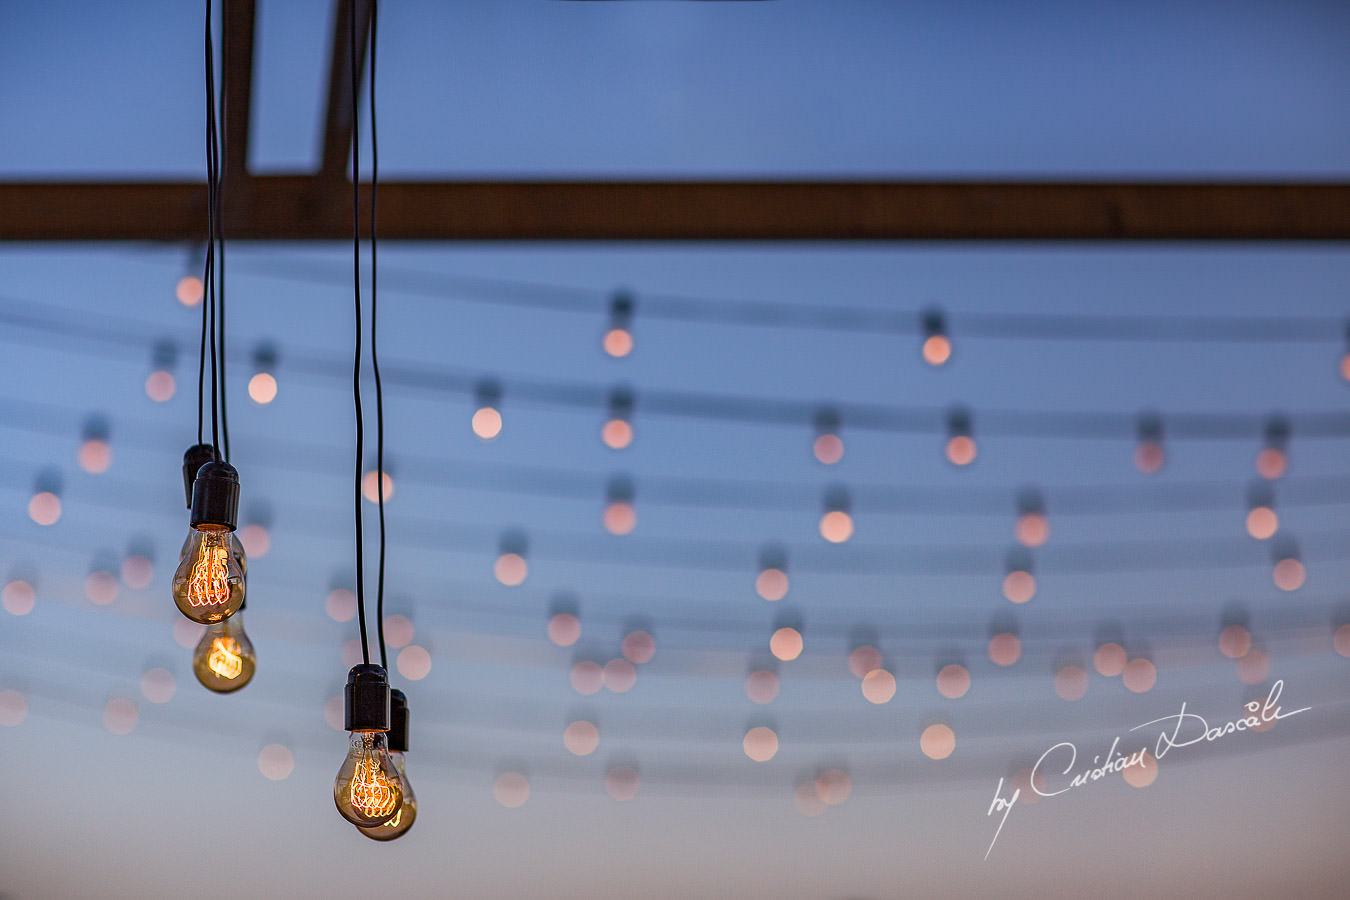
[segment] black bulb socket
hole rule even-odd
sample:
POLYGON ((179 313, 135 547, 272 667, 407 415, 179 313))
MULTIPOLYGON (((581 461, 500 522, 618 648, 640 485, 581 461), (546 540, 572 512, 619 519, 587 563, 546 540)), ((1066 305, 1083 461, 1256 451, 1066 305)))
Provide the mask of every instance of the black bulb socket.
POLYGON ((236 531, 240 489, 237 470, 229 464, 222 461, 211 461, 201 466, 194 480, 192 495, 190 526, 199 530, 215 530, 236 531))
POLYGON ((390 689, 391 701, 391 725, 387 738, 389 751, 407 752, 409 748, 409 711, 406 695, 400 689, 390 689))
POLYGON ((344 692, 345 708, 345 730, 352 732, 389 732, 391 723, 391 693, 386 671, 383 667, 372 664, 359 664, 350 670, 344 692))
POLYGON ((192 505, 194 482, 199 471, 206 463, 215 461, 216 457, 214 449, 210 444, 198 444, 192 446, 185 452, 182 466, 186 508, 191 509, 192 505))

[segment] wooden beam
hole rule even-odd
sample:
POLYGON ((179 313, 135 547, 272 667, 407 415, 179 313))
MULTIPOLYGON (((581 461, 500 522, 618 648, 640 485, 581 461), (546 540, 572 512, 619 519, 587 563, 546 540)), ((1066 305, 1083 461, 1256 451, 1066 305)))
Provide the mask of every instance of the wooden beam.
POLYGON ((329 183, 348 179, 347 172, 351 157, 350 150, 353 125, 352 110, 351 20, 355 15, 357 33, 356 80, 360 85, 367 55, 372 7, 370 0, 335 0, 333 40, 330 45, 330 59, 324 131, 322 139, 320 178, 329 183))
POLYGON ((254 68, 255 0, 224 0, 223 6, 222 123, 223 178, 227 191, 242 184, 247 177, 251 108, 252 81, 254 68))
MULTIPOLYGON (((632 240, 658 241, 891 240, 1271 240, 1350 241, 1350 184, 966 183, 886 182, 389 182, 380 184, 380 236, 392 240, 632 240)), ((201 240, 206 222, 204 186, 191 183, 0 183, 0 240, 201 240)), ((341 240, 351 235, 350 187, 307 176, 268 176, 249 179, 249 203, 229 229, 231 240, 341 240)))

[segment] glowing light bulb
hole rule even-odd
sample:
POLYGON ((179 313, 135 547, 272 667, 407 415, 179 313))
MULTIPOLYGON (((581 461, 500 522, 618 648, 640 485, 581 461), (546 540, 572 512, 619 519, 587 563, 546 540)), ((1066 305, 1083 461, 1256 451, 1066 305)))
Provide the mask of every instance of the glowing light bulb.
POLYGON ((631 323, 634 303, 631 295, 624 291, 620 291, 611 299, 610 319, 608 328, 602 339, 602 345, 606 354, 614 358, 626 357, 632 352, 634 345, 631 323))
POLYGON ((1274 480, 1284 475, 1288 467, 1287 446, 1290 434, 1290 426, 1287 420, 1277 416, 1268 420, 1264 434, 1264 445, 1257 455, 1255 461, 1255 469, 1260 476, 1268 480, 1274 480))
POLYGON ((816 437, 813 444, 813 453, 816 459, 823 464, 830 465, 838 463, 844 455, 844 443, 839 434, 842 419, 836 410, 827 407, 818 411, 815 418, 816 437))
POLYGON ((254 351, 253 356, 254 373, 248 383, 248 393, 251 400, 260 405, 266 405, 272 402, 277 394, 277 382, 273 372, 276 368, 280 356, 275 346, 269 343, 260 344, 254 351))
POLYGON ((402 799, 393 816, 382 824, 371 827, 358 826, 357 830, 370 839, 383 842, 396 839, 406 834, 414 824, 417 814, 417 801, 406 773, 406 762, 405 753, 398 751, 390 751, 389 756, 393 761, 399 779, 402 799))
POLYGON ((635 403, 635 399, 631 391, 623 388, 617 388, 611 393, 608 403, 608 418, 601 430, 602 442, 611 449, 620 450, 630 446, 634 438, 632 419, 635 403))
POLYGON ((403 779, 387 748, 387 741, 384 732, 358 732, 352 732, 348 753, 334 782, 334 800, 340 814, 354 825, 368 827, 383 825, 400 812, 403 801, 403 779))
POLYGON ((946 333, 945 318, 940 310, 933 309, 925 313, 922 322, 922 330, 925 336, 921 349, 922 356, 925 362, 934 367, 941 366, 948 362, 952 353, 952 344, 946 333))
POLYGON ((176 383, 172 371, 176 363, 177 355, 177 346, 170 341, 160 341, 154 347, 152 353, 152 370, 145 382, 145 389, 148 397, 156 402, 166 402, 172 398, 176 390, 176 383))
POLYGON ((186 551, 173 577, 172 588, 175 603, 184 616, 201 624, 210 625, 229 618, 241 607, 245 596, 244 573, 238 557, 234 555, 230 531, 207 525, 211 530, 194 529, 190 536, 186 551))
POLYGON ((243 626, 241 611, 224 620, 208 626, 197 644, 193 654, 193 671, 198 681, 206 688, 217 693, 231 693, 247 686, 256 670, 256 654, 243 626))
POLYGON ((175 291, 176 297, 181 304, 186 307, 194 307, 201 303, 204 296, 204 286, 201 278, 194 275, 184 275, 177 283, 175 291))
POLYGON ((973 437, 973 424, 971 414, 963 409, 957 409, 949 413, 947 424, 948 438, 945 450, 946 459, 955 466, 967 466, 975 460, 978 452, 976 443, 973 437))

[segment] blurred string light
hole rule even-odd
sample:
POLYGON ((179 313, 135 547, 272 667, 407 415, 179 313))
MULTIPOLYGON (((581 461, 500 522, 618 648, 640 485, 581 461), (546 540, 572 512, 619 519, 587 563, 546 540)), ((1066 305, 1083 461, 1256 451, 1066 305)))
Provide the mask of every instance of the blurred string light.
POLYGON ((936 688, 939 694, 948 699, 960 699, 969 691, 971 684, 971 678, 968 668, 958 663, 951 663, 941 667, 935 676, 936 688))
POLYGON ((1149 413, 1140 416, 1137 427, 1137 442, 1134 454, 1134 465, 1142 474, 1154 474, 1162 468, 1166 458, 1163 443, 1163 422, 1160 416, 1149 413))
POLYGON ((479 382, 475 388, 475 410, 471 418, 471 427, 475 435, 484 441, 491 441, 498 437, 502 429, 503 423, 500 409, 502 392, 499 383, 486 379, 479 382))
POLYGON ((813 443, 813 455, 821 464, 830 465, 838 463, 844 456, 844 444, 840 435, 841 419, 837 410, 827 407, 819 410, 815 416, 814 423, 816 436, 813 443))
POLYGON ((922 731, 920 737, 920 748, 923 754, 933 760, 944 760, 952 755, 956 747, 956 737, 954 731, 947 722, 936 722, 926 726, 922 731))
POLYGON ((1276 587, 1283 591, 1292 592, 1302 587, 1306 579, 1306 571, 1302 561, 1297 544, 1291 539, 1279 541, 1273 549, 1274 564, 1272 572, 1272 577, 1276 587))
POLYGON ((952 344, 947 332, 945 317, 940 309, 931 309, 922 314, 921 329, 923 340, 921 347, 921 355, 926 363, 935 367, 942 366, 949 362, 952 354, 952 344))
POLYGON ((102 474, 111 466, 113 456, 110 441, 110 427, 105 417, 98 415, 91 415, 85 421, 81 430, 81 443, 77 455, 77 461, 81 469, 90 474, 102 474))
POLYGON ((752 666, 746 677, 745 690, 748 699, 757 704, 764 705, 772 702, 777 696, 780 688, 779 677, 774 667, 775 663, 765 661, 752 666))
POLYGON ((774 630, 769 638, 769 649, 775 658, 781 661, 791 661, 796 659, 802 654, 804 647, 804 641, 799 618, 794 615, 780 616, 774 630))
POLYGON ((600 735, 598 727, 594 722, 586 719, 577 719, 570 722, 565 728, 563 734, 563 743, 568 752, 576 756, 586 756, 591 754, 599 747, 600 735))
POLYGON ((1343 380, 1350 382, 1350 322, 1347 322, 1345 329, 1345 349, 1341 357, 1339 365, 1339 374, 1343 380))
POLYGON ((772 543, 767 545, 760 551, 758 571, 755 581, 755 592, 764 600, 774 602, 786 596, 789 590, 789 579, 787 573, 787 550, 780 544, 772 543))
POLYGON ((395 491, 395 481, 390 467, 387 463, 381 474, 377 469, 372 468, 365 472, 361 480, 361 494, 369 502, 379 504, 382 498, 385 503, 391 499, 395 491))
POLYGON ((204 269, 205 248, 200 245, 193 244, 188 247, 185 257, 185 270, 175 285, 175 297, 182 306, 190 308, 198 306, 204 300, 205 286, 199 273, 204 269))
POLYGON ((1017 501, 1017 518, 1014 530, 1015 537, 1019 543, 1028 548, 1040 547, 1049 539, 1050 525, 1046 513, 1045 498, 1037 488, 1027 488, 1020 492, 1017 501))
POLYGON ((602 346, 606 354, 614 358, 624 358, 632 352, 634 345, 632 330, 632 321, 634 309, 634 301, 632 295, 625 291, 619 291, 611 298, 609 324, 602 340, 602 346))
POLYGON ((33 492, 27 505, 28 514, 31 520, 40 526, 51 526, 60 520, 62 513, 62 505, 60 497, 62 484, 59 473, 53 469, 47 469, 39 473, 35 479, 33 492))
POLYGON ((606 489, 606 503, 602 519, 604 527, 609 533, 618 536, 630 534, 635 528, 637 523, 637 515, 635 507, 635 488, 632 480, 625 476, 613 476, 606 489))
POLYGON ((558 647, 571 647, 580 639, 582 632, 579 603, 575 597, 569 594, 563 593, 554 596, 549 605, 549 618, 546 631, 549 640, 558 647))
POLYGON ((608 416, 601 430, 602 442, 612 450, 626 449, 633 441, 634 431, 632 422, 635 400, 632 392, 625 388, 615 388, 610 394, 608 402, 608 416))
POLYGON ((1005 598, 1014 604, 1024 604, 1035 596, 1037 588, 1036 579, 1033 573, 1033 564, 1031 554, 1019 546, 1009 552, 1005 565, 1005 574, 1002 586, 1002 591, 1005 598))
POLYGON ((774 758, 779 748, 779 736, 773 728, 766 724, 753 726, 748 728, 742 740, 742 747, 746 757, 755 762, 766 762, 774 758))
POLYGON ((25 616, 32 612, 36 604, 36 590, 30 582, 16 577, 7 582, 0 591, 0 604, 7 613, 16 616, 25 616))
POLYGON ((1001 626, 990 637, 987 647, 987 653, 991 662, 1000 667, 1008 667, 1014 665, 1021 659, 1022 651, 1021 641, 1016 631, 1006 626, 1001 626))
POLYGON ((153 546, 147 539, 141 538, 133 541, 121 563, 120 573, 123 583, 134 590, 143 590, 150 587, 154 579, 153 546))
POLYGON ((176 391, 176 382, 173 372, 177 359, 177 347, 172 341, 162 340, 154 344, 151 355, 151 371, 145 382, 145 390, 148 397, 155 402, 162 403, 171 399, 176 391))
POLYGON ((1127 651, 1121 644, 1115 641, 1108 640, 1098 644, 1093 652, 1093 665, 1098 674, 1107 677, 1114 677, 1122 675, 1127 669, 1127 651))
POLYGON ((946 458, 951 464, 962 467, 971 464, 976 459, 977 449, 973 433, 973 422, 970 412, 962 407, 949 412, 947 418, 947 442, 945 450, 946 458))
POLYGON ((247 390, 250 400, 259 405, 269 405, 276 397, 278 388, 275 373, 279 358, 277 347, 268 341, 258 345, 253 352, 253 373, 248 383, 247 390))
POLYGON ((828 488, 825 493, 823 505, 824 509, 818 527, 821 535, 828 543, 839 544, 849 541, 854 532, 854 523, 850 512, 851 506, 851 498, 846 488, 836 485, 828 488))
POLYGON ((1290 427, 1288 420, 1281 416, 1273 416, 1267 422, 1264 429, 1264 446, 1256 456, 1255 467, 1258 474, 1263 478, 1270 480, 1277 479, 1284 475, 1288 467, 1288 459, 1287 446, 1289 441, 1290 427))
POLYGON ((1279 523, 1278 516, 1274 508, 1274 493, 1270 486, 1264 483, 1256 483, 1249 488, 1247 502, 1246 531, 1251 537, 1260 540, 1266 540, 1274 536, 1278 529, 1279 523))
POLYGON ((501 584, 508 586, 517 586, 523 583, 528 575, 528 565, 527 561, 528 541, 523 532, 512 529, 503 533, 499 541, 499 553, 493 568, 494 575, 501 584))
POLYGON ((1055 668, 1053 684, 1056 695, 1066 701, 1077 701, 1084 696, 1088 688, 1088 679, 1086 670, 1077 662, 1063 662, 1055 668))

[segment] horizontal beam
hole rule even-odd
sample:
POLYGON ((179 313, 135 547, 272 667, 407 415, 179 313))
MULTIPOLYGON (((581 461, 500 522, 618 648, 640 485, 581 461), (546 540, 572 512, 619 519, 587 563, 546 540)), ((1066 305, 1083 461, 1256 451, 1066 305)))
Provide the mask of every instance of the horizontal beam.
MULTIPOLYGON (((634 182, 390 182, 379 184, 379 231, 381 238, 399 240, 641 240, 648 241, 829 240, 1350 240, 1350 184, 831 182, 638 181, 634 182)), ((0 241, 185 240, 205 238, 205 186, 193 183, 0 183, 0 241)), ((333 240, 351 236, 351 185, 308 176, 267 176, 248 179, 243 191, 225 191, 227 235, 244 240, 333 240)))

